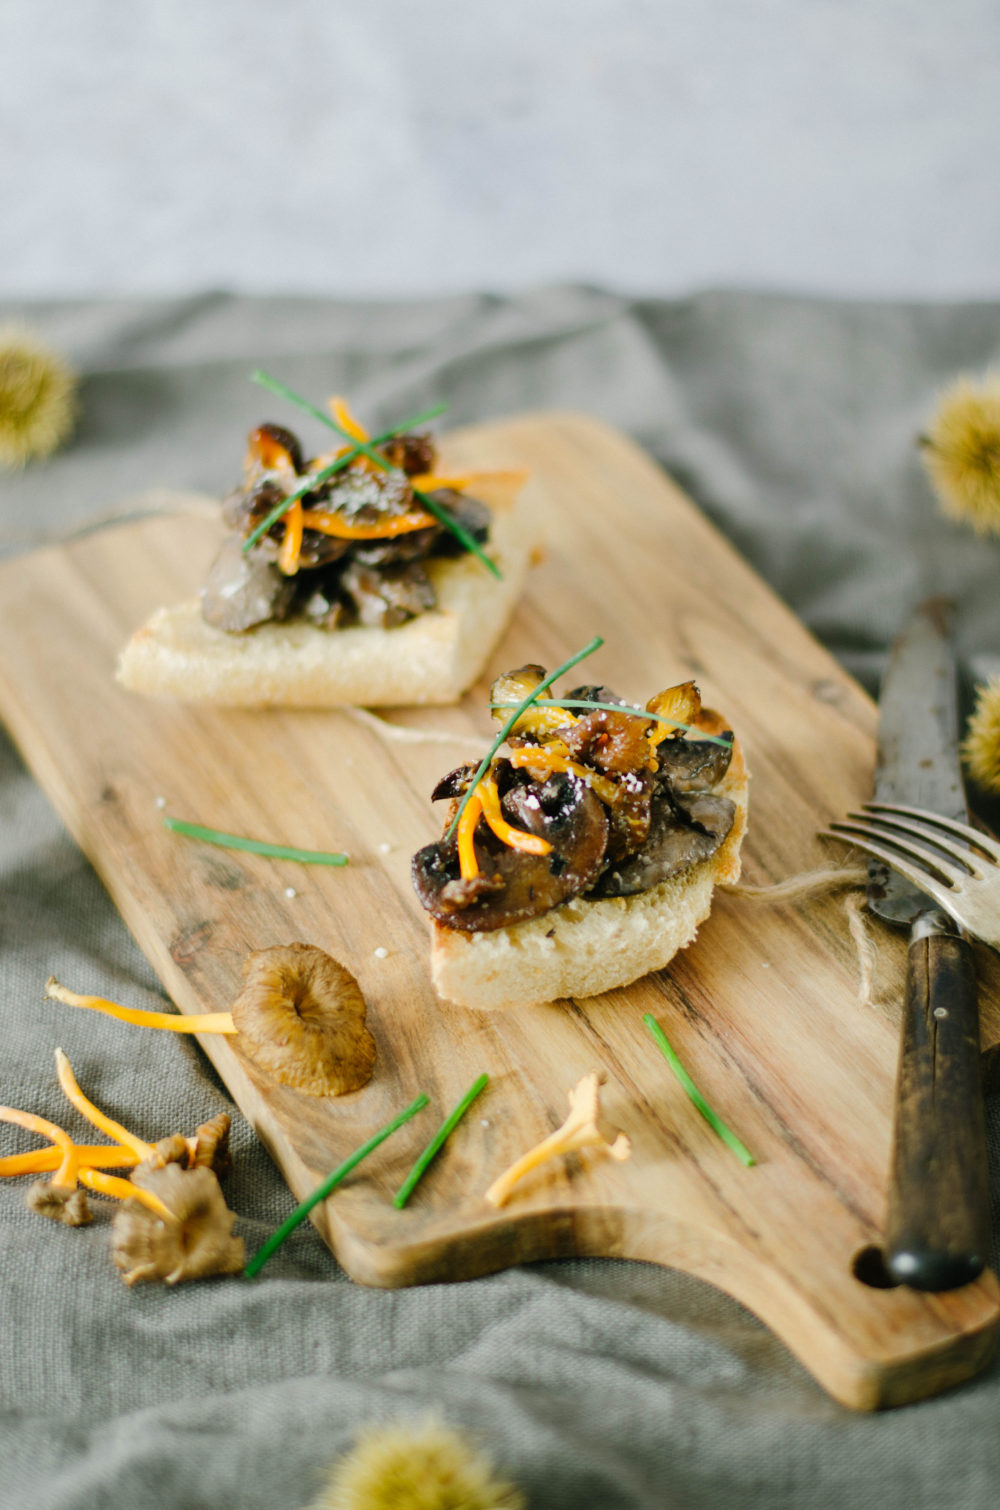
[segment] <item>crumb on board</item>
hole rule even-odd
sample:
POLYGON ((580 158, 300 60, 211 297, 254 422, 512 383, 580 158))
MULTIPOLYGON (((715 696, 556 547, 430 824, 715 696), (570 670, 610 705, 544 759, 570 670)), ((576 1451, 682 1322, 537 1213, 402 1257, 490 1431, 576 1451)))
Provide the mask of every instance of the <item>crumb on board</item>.
POLYGON ((294 887, 289 886, 284 889, 284 894, 286 898, 292 899, 296 897, 298 893, 294 887))
POLYGON ((373 950, 374 957, 378 959, 384 959, 388 957, 388 949, 383 946, 378 946, 373 950))

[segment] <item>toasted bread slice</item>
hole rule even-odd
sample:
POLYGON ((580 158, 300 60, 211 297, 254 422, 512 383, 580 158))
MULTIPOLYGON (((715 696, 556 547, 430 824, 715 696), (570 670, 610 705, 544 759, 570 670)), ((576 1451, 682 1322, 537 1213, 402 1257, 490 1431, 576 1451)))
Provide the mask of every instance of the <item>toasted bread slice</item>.
POLYGON ((473 554, 426 561, 438 606, 395 628, 350 627, 326 631, 301 620, 264 624, 237 635, 204 622, 197 598, 159 610, 135 633, 120 656, 116 677, 129 690, 149 695, 241 707, 324 707, 358 705, 366 707, 454 703, 477 677, 499 639, 522 590, 531 559, 540 550, 544 504, 535 485, 520 474, 504 474, 511 479, 504 487, 494 485, 485 499, 493 514, 487 550, 503 575, 498 581, 473 554))
MULTIPOLYGON (((700 924, 709 916, 715 884, 737 882, 741 868, 740 852, 748 815, 748 776, 741 746, 736 741, 727 773, 712 790, 734 802, 736 813, 731 831, 715 853, 686 871, 634 896, 592 899, 581 894, 528 921, 491 931, 465 932, 431 921, 431 976, 440 998, 467 1007, 489 1010, 575 997, 587 997, 620 987, 667 965, 678 951, 694 941, 700 924)), ((707 733, 720 733, 727 727, 720 716, 705 708, 697 722, 707 733)))

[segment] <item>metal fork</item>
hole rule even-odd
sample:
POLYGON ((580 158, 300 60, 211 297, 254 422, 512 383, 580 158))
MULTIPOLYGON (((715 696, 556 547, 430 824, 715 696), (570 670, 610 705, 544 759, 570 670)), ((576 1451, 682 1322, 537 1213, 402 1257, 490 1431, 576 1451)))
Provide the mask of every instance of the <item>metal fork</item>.
POLYGON ((930 897, 968 933, 1000 951, 1000 843, 964 823, 909 806, 871 802, 822 831, 823 836, 849 841, 895 869, 930 897))

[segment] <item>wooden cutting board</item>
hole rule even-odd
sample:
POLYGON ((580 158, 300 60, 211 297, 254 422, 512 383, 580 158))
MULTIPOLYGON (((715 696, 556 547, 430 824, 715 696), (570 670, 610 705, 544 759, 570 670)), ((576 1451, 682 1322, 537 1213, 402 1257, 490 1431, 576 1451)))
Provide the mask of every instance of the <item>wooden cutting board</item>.
MULTIPOLYGON (((457 709, 398 711, 391 723, 455 737, 455 743, 399 743, 349 712, 247 712, 158 703, 124 693, 111 677, 118 648, 154 607, 194 593, 216 545, 214 521, 180 514, 112 528, 0 568, 0 715, 182 1012, 228 1009, 249 950, 302 938, 339 956, 362 982, 380 1055, 368 1087, 341 1100, 319 1101, 269 1083, 227 1037, 200 1041, 299 1198, 422 1090, 433 1105, 381 1146, 313 1218, 350 1276, 375 1287, 464 1279, 527 1260, 581 1254, 637 1258, 684 1269, 719 1286, 759 1315, 839 1401, 863 1410, 920 1399, 975 1373, 988 1358, 1000 1317, 1000 1294, 991 1272, 963 1290, 936 1297, 868 1284, 884 1219, 903 943, 873 922, 879 952, 874 1005, 858 1003, 858 964, 842 893, 793 907, 720 895, 696 942, 666 971, 603 997, 486 1015, 439 1004, 428 982, 425 919, 409 885, 409 855, 440 832, 429 790, 489 732, 485 693, 495 673, 530 660, 554 667, 598 632, 607 640, 584 672, 635 700, 691 676, 742 736, 753 780, 744 879, 768 884, 847 857, 816 840, 817 828, 870 794, 875 711, 871 702, 648 457, 618 434, 581 415, 542 413, 446 437, 448 466, 528 466, 548 530, 548 551, 482 681, 457 709), (493 1177, 565 1118, 568 1088, 592 1068, 604 1071, 606 1117, 633 1140, 627 1164, 588 1151, 533 1175, 499 1213, 482 1200, 493 1177), (306 867, 201 845, 164 830, 159 798, 171 814, 240 834, 351 855, 348 869, 306 867), (641 1023, 654 1012, 701 1091, 758 1157, 745 1170, 692 1107, 641 1023), (401 1213, 390 1198, 440 1120, 482 1070, 491 1083, 401 1213)), ((1000 1043, 1000 980, 994 955, 982 950, 984 1048, 1000 1043)), ((122 1025, 121 1053, 138 1053, 143 1030, 122 1025)))

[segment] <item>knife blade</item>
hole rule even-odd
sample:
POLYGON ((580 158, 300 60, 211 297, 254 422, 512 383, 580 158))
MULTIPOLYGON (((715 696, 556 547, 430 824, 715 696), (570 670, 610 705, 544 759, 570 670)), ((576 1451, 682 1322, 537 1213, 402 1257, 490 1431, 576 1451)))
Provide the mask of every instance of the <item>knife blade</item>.
MULTIPOLYGON (((894 870, 873 859, 868 866, 867 904, 871 912, 910 933, 897 1078, 884 1264, 895 1281, 920 1290, 948 1290, 971 1282, 984 1268, 990 1245, 988 1179, 976 981, 971 944, 934 901, 894 870)), ((874 789, 877 801, 904 803, 968 822, 958 749, 957 675, 950 640, 950 604, 935 598, 919 606, 893 646, 881 689, 874 789)))

